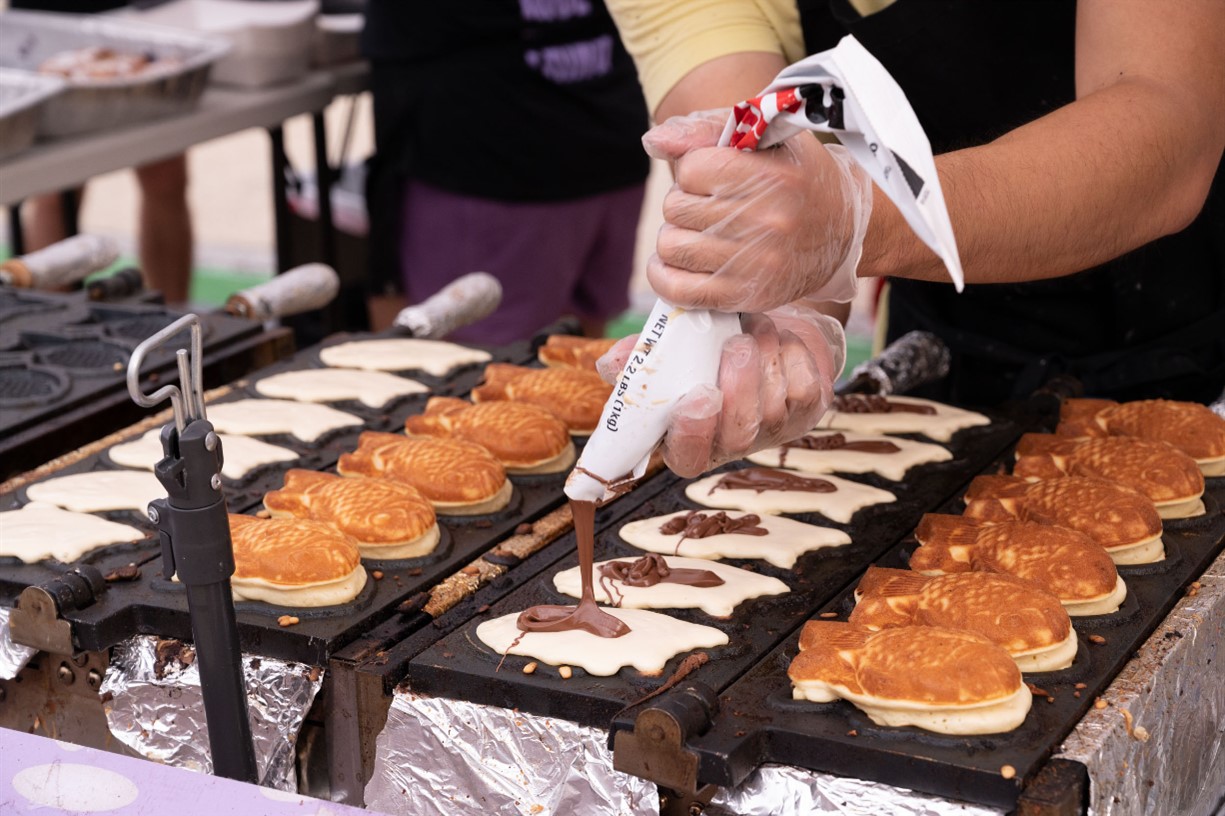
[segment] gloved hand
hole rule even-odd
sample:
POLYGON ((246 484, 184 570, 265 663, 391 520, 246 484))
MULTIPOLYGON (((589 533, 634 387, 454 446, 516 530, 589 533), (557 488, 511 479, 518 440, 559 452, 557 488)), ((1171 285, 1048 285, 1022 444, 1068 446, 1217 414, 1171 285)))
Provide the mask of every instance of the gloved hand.
POLYGON ((665 221, 657 240, 657 252, 647 264, 648 279, 658 296, 678 307, 761 313, 804 297, 847 303, 856 291, 856 271, 872 207, 873 184, 867 172, 855 164, 842 146, 825 146, 809 134, 798 134, 775 148, 750 153, 716 145, 730 111, 722 110, 671 118, 646 133, 642 140, 649 155, 672 162, 676 182, 662 206, 665 221))
MULTIPOLYGON (((845 338, 840 322, 799 301, 763 314, 743 316, 743 332, 726 340, 721 357, 717 387, 699 386, 680 399, 675 407, 662 446, 665 462, 677 474, 689 478, 758 450, 775 446, 796 438, 813 429, 833 398, 833 384, 845 363, 845 338)), ((638 338, 634 335, 616 343, 596 364, 605 381, 615 382, 638 338)))

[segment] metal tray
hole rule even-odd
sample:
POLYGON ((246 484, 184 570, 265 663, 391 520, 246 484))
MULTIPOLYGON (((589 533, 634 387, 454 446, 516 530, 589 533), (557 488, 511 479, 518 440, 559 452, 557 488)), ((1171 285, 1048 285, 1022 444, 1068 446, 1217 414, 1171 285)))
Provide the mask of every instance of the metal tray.
POLYGON ((26 149, 34 142, 42 109, 45 103, 65 88, 65 82, 58 78, 38 75, 6 68, 0 68, 0 162, 26 149))
POLYGON ((36 72, 43 61, 60 52, 91 46, 107 46, 123 51, 135 51, 182 60, 177 68, 141 76, 84 82, 68 81, 62 93, 48 100, 40 117, 39 135, 56 137, 65 136, 119 127, 180 113, 194 108, 205 88, 211 66, 231 48, 225 39, 116 17, 88 15, 72 15, 13 10, 0 14, 0 67, 36 72))
MULTIPOLYGON (((798 520, 846 530, 853 540, 851 545, 808 553, 790 570, 779 569, 761 561, 727 561, 785 581, 793 590, 787 595, 756 599, 742 604, 728 620, 718 620, 696 610, 666 610, 673 617, 722 629, 731 638, 728 646, 707 650, 711 660, 689 676, 717 690, 731 684, 840 591, 870 563, 912 530, 921 515, 944 503, 1033 424, 1035 417, 995 415, 993 424, 961 431, 950 444, 953 461, 919 466, 905 483, 892 482, 874 477, 852 476, 843 477, 893 490, 899 501, 859 511, 848 525, 838 525, 815 514, 792 516, 798 520)), ((555 668, 543 666, 530 676, 520 670, 532 659, 511 655, 498 668, 501 658, 477 639, 473 630, 480 621, 541 603, 574 603, 553 590, 552 583, 543 577, 500 601, 480 617, 425 650, 408 665, 407 681, 414 690, 569 719, 587 725, 606 727, 619 711, 655 690, 675 672, 686 655, 675 656, 657 677, 648 677, 628 668, 611 677, 594 677, 576 669, 569 680, 560 679, 555 668)), ((649 517, 698 506, 683 496, 684 481, 673 479, 669 488, 639 507, 632 518, 649 517)), ((596 560, 642 554, 621 540, 615 529, 604 529, 596 539, 596 560)), ((578 561, 573 554, 554 565, 557 570, 571 567, 578 561)))
MULTIPOLYGON (((686 741, 686 749, 697 755, 700 780, 728 787, 740 783, 759 763, 774 762, 874 781, 1010 810, 1052 753, 1175 604, 1188 584, 1203 572, 1225 545, 1225 516, 1220 510, 1225 488, 1216 487, 1209 518, 1164 532, 1167 560, 1155 564, 1118 567, 1130 591, 1120 610, 1114 614, 1071 618, 1081 644, 1074 664, 1063 671, 1025 674, 1026 681, 1040 690, 1024 723, 1012 733, 972 737, 952 737, 910 728, 880 728, 845 700, 821 705, 792 699, 787 667, 798 650, 798 633, 789 637, 744 677, 721 693, 718 714, 707 731, 686 741), (1000 773, 1006 764, 1016 771, 1009 779, 1000 773)), ((876 562, 881 566, 904 568, 917 543, 909 536, 876 562)), ((823 607, 821 613, 844 621, 854 606, 852 585, 823 607)), ((633 729, 633 710, 613 723, 613 732, 633 729)), ((940 511, 958 514, 964 507, 958 498, 940 511)))

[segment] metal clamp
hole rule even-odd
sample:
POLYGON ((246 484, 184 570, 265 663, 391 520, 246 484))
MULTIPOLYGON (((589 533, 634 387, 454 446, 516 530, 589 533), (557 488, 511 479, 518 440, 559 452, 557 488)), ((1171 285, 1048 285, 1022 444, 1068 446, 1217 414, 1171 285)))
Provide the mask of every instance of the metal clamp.
POLYGON ((105 591, 106 585, 101 572, 92 566, 82 565, 41 586, 31 586, 24 589, 10 615, 11 637, 14 642, 56 654, 71 655, 76 652, 71 623, 61 616, 66 613, 89 606, 105 591))
POLYGON ((181 433, 189 422, 199 419, 206 419, 203 391, 203 377, 202 328, 199 317, 188 313, 140 343, 132 353, 129 361, 126 380, 129 393, 134 402, 143 407, 154 407, 169 398, 173 407, 176 428, 181 433), (191 329, 191 353, 181 348, 175 352, 180 384, 168 384, 147 395, 140 388, 140 371, 146 356, 189 325, 191 329))

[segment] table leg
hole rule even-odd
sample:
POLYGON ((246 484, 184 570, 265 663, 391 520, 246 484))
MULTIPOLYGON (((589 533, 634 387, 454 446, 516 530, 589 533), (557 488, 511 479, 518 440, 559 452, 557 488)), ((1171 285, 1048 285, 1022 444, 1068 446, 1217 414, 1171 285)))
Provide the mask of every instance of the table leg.
POLYGON ((9 208, 9 233, 10 251, 12 256, 20 256, 25 254, 25 246, 24 235, 20 216, 22 201, 12 202, 9 208))
POLYGON ((287 270, 290 256, 290 212, 285 190, 288 161, 285 153, 283 129, 280 125, 268 128, 271 150, 273 200, 274 206, 276 269, 279 273, 287 270))
POLYGON ((334 173, 328 157, 326 126, 323 111, 313 113, 315 163, 316 167, 320 245, 320 258, 323 263, 336 267, 336 238, 331 199, 331 191, 334 173))

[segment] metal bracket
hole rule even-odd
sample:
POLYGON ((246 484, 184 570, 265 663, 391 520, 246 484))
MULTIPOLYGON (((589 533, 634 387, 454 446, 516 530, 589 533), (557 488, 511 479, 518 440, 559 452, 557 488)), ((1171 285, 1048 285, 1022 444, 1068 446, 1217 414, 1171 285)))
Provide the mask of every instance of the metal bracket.
POLYGON ((143 407, 154 407, 169 398, 173 407, 176 429, 181 433, 189 422, 198 419, 206 419, 203 391, 203 377, 202 328, 199 317, 188 313, 140 343, 130 356, 126 380, 129 393, 134 402, 143 407), (176 356, 180 384, 168 384, 147 395, 140 388, 140 371, 147 354, 160 346, 170 338, 190 325, 191 331, 191 356, 185 349, 177 349, 176 356))
POLYGON ((14 642, 56 654, 73 655, 76 651, 71 623, 61 617, 61 613, 90 606, 107 587, 100 572, 95 567, 83 566, 41 586, 31 586, 24 589, 9 617, 11 638, 14 642))
POLYGON ((613 741, 614 766, 616 770, 650 780, 665 788, 691 794, 698 792, 699 756, 685 746, 689 737, 701 733, 710 725, 712 713, 717 709, 717 695, 703 684, 693 683, 661 697, 637 714, 632 731, 624 730, 616 732, 613 741))

